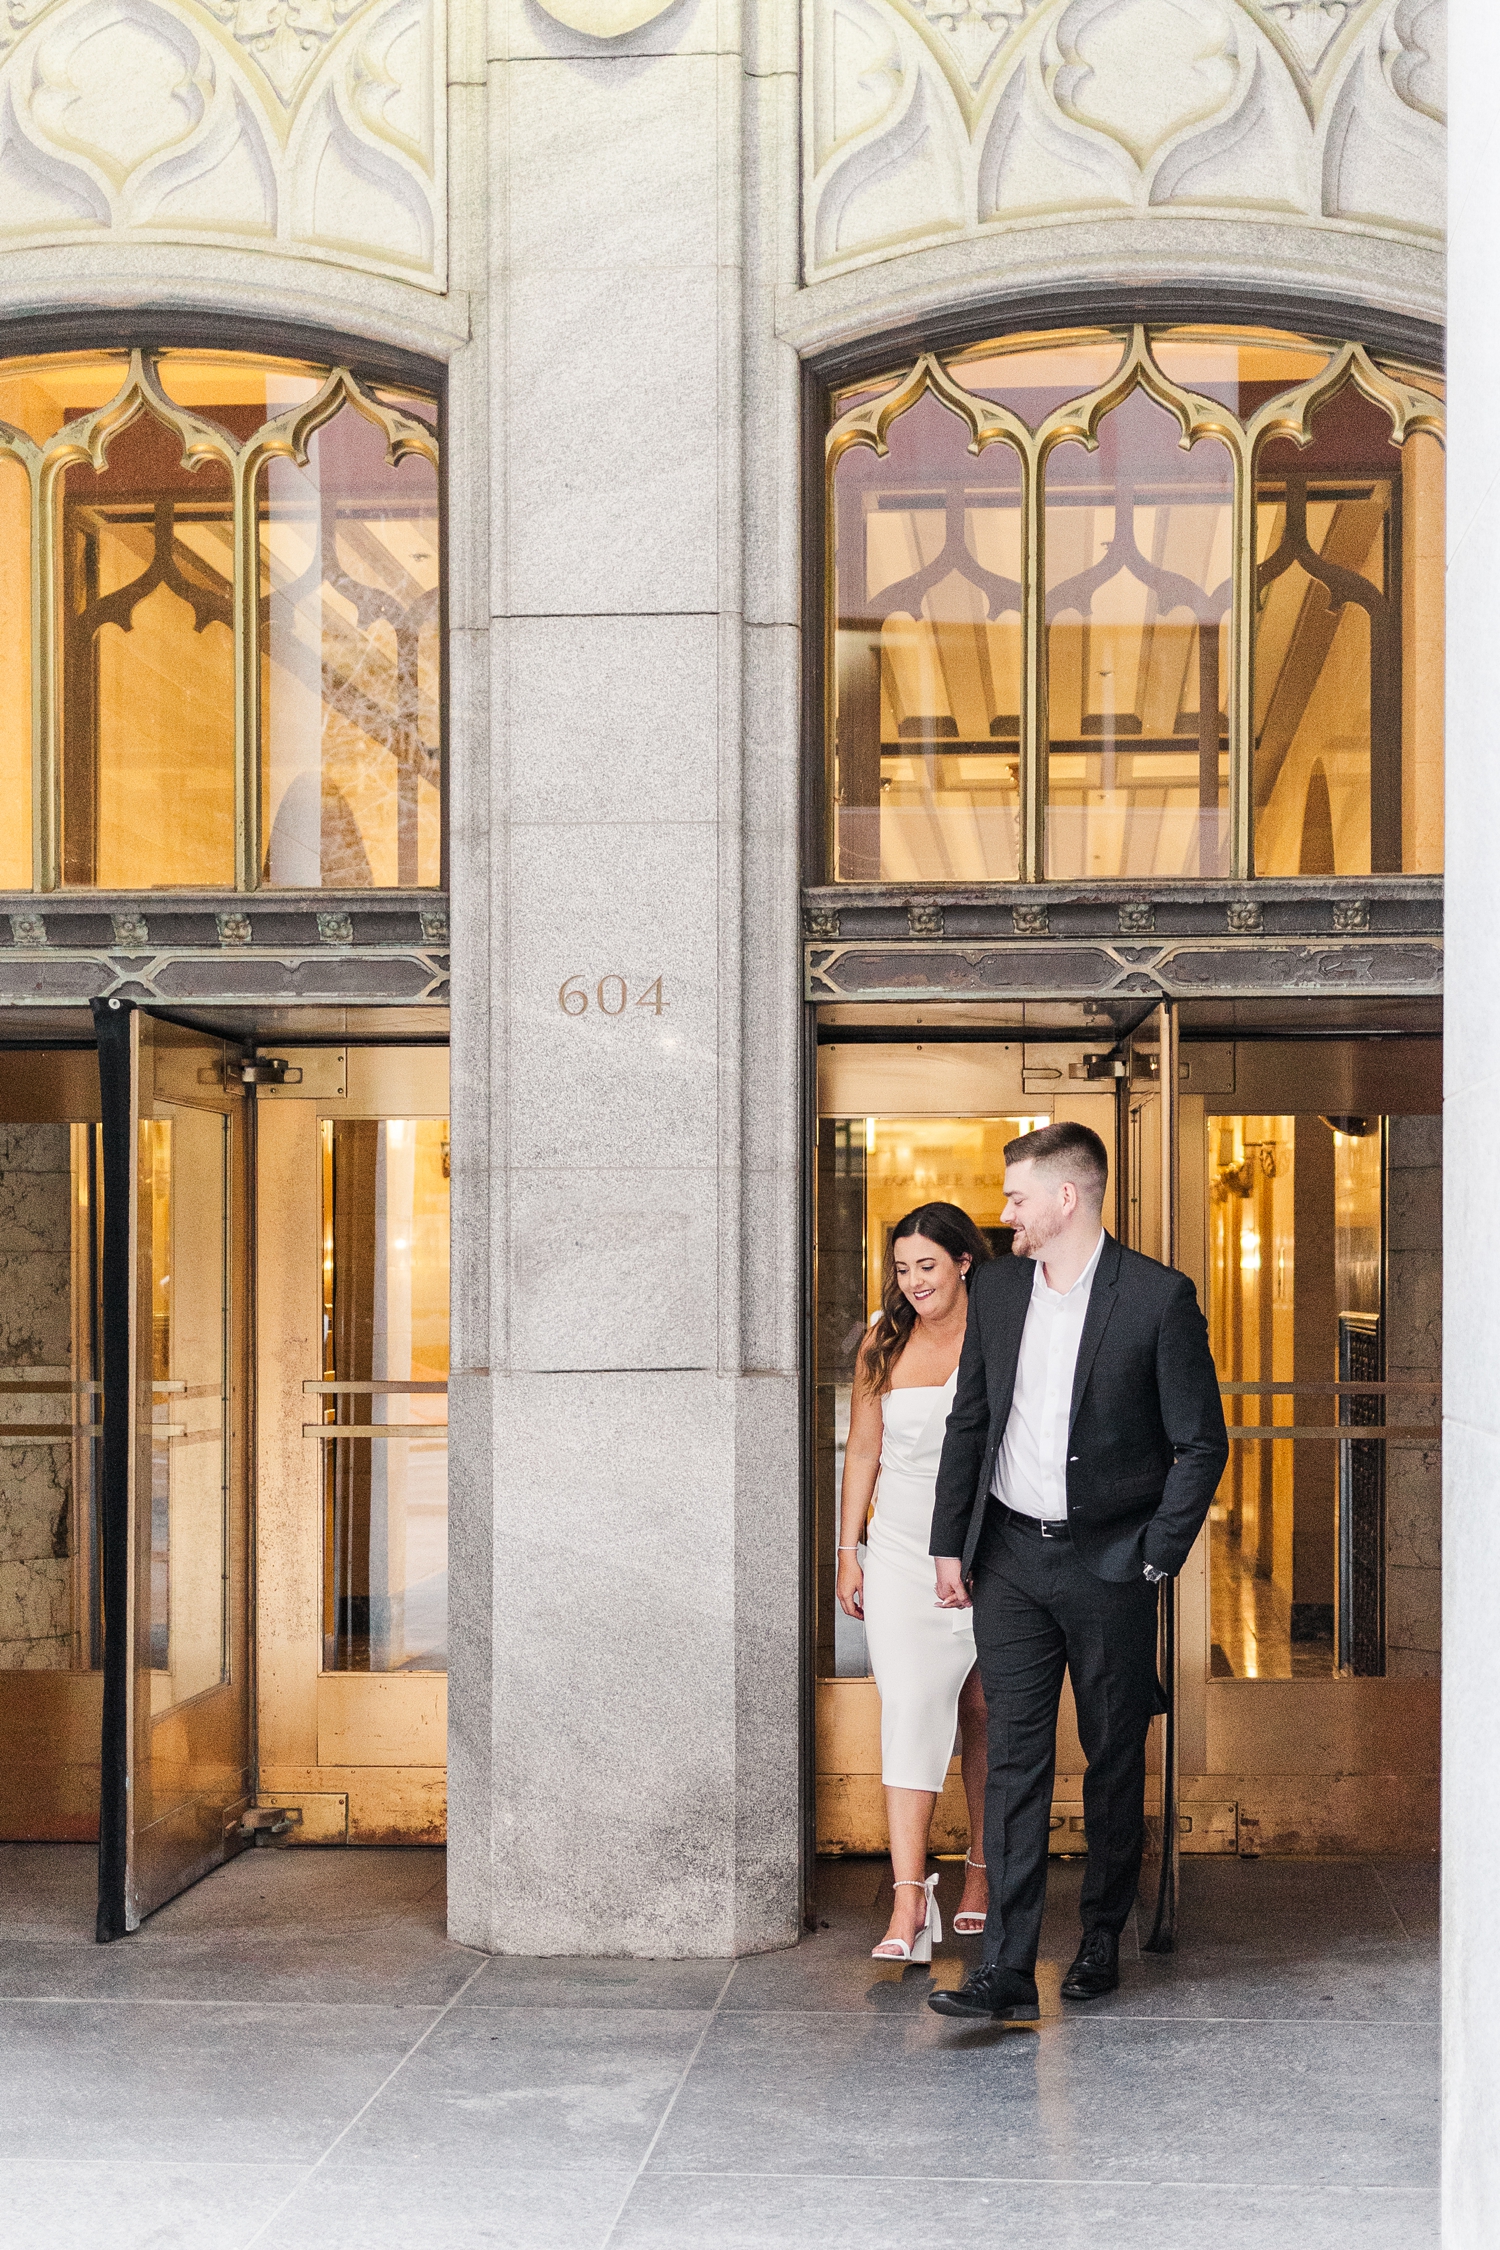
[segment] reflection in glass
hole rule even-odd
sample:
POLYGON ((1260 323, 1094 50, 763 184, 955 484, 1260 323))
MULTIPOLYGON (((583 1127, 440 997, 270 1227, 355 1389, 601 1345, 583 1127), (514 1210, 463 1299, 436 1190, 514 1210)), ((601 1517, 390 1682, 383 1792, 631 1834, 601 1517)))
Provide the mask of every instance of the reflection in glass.
POLYGON ((1124 357, 1126 338, 1110 331, 1075 331, 1006 338, 999 348, 980 348, 951 363, 951 371, 964 388, 1006 404, 1034 431, 1057 406, 1101 387, 1114 375, 1124 357))
POLYGON ((129 367, 124 353, 63 355, 35 361, 10 362, 0 367, 0 421, 16 427, 40 444, 54 435, 63 425, 106 404, 121 388, 129 367))
POLYGON ((29 484, 23 465, 14 458, 0 455, 0 858, 0 889, 29 889, 32 883, 31 794, 32 784, 30 510, 29 484))
POLYGON ((834 1600, 838 1508, 856 1352, 865 1327, 880 1305, 883 1262, 890 1232, 904 1214, 922 1201, 954 1201, 969 1213, 999 1253, 1008 1251, 1010 1234, 999 1222, 1004 1203, 1004 1147, 1008 1141, 1049 1121, 1044 1115, 1025 1118, 862 1117, 821 1119, 818 1127, 815 1434, 819 1570, 817 1595, 818 1677, 864 1677, 867 1671, 863 1627, 845 1616, 834 1600))
MULTIPOLYGON (((1332 1384, 1378 1384, 1385 1379, 1384 1127, 1381 1118, 1226 1115, 1208 1119, 1211 1343, 1222 1382, 1241 1387, 1223 1402, 1230 1426, 1275 1423, 1307 1431, 1385 1421, 1379 1394, 1333 1396, 1332 1384), (1265 1385, 1299 1385, 1295 1394, 1275 1396, 1265 1385)), ((1383 1444, 1312 1437, 1235 1443, 1210 1518, 1213 1671, 1225 1677, 1280 1678, 1384 1671, 1385 1532, 1383 1444)))
POLYGON ((1232 595, 1233 460, 1225 446, 1208 438, 1183 452, 1176 418, 1137 391, 1102 419, 1096 452, 1065 442, 1050 454, 1045 475, 1049 722, 1047 872, 1053 878, 1215 876, 1228 870, 1228 619, 1232 595))
POLYGON ((253 435, 263 424, 308 401, 323 384, 323 371, 295 361, 279 361, 228 353, 165 352, 156 361, 161 389, 171 401, 218 425, 241 443, 253 435))
POLYGON ((968 450, 968 427, 929 394, 892 425, 888 460, 854 447, 838 463, 838 629, 836 647, 839 873, 847 880, 1011 880, 1016 876, 1022 597, 1020 463, 1008 444, 993 443, 977 457, 968 450))
MULTIPOLYGON (((1348 1384, 1383 1382, 1386 1374, 1384 1257, 1385 1135, 1381 1119, 1345 1117, 1334 1132, 1334 1258, 1338 1332, 1338 1380, 1348 1384)), ((1377 1441, 1353 1441, 1339 1446, 1338 1667, 1356 1676, 1381 1676, 1385 1670, 1386 1447, 1377 1441)), ((1382 1396, 1341 1396, 1338 1417, 1343 1424, 1377 1426, 1386 1420, 1382 1396)))
POLYGON ((449 1218, 449 1146, 446 1120, 332 1120, 323 1122, 324 1380, 350 1387, 326 1395, 324 1421, 377 1432, 324 1441, 324 1668, 343 1671, 445 1671, 447 1659, 447 1433, 449 1218))
POLYGON ((63 875, 68 884, 134 889, 234 883, 234 679, 232 497, 228 471, 216 462, 183 468, 181 440, 144 413, 114 438, 102 473, 82 464, 66 471, 63 510, 63 875))
POLYGON ((1276 331, 1233 331, 1184 327, 1152 333, 1152 358, 1165 376, 1186 390, 1214 399, 1227 406, 1243 424, 1270 398, 1313 379, 1330 363, 1330 347, 1276 331))
POLYGON ((149 1400, 151 1469, 151 1570, 149 1622, 152 1711, 161 1711, 222 1683, 226 1661, 228 1446, 228 1120, 219 1113, 175 1106, 139 1123, 141 1209, 150 1231, 151 1359, 149 1400))
MULTIPOLYGON (((1402 870, 1404 826, 1416 827, 1416 796, 1403 820, 1401 509, 1402 454, 1391 444, 1388 417, 1347 386, 1315 417, 1313 443, 1305 450, 1284 439, 1262 447, 1258 463, 1256 507, 1258 617, 1255 662, 1255 848, 1258 873, 1340 875, 1402 870)), ((1414 703, 1414 730, 1424 741, 1415 761, 1428 791, 1433 781, 1429 723, 1414 703)), ((1418 479, 1428 457, 1412 456, 1418 479)))
POLYGON ((95 1669, 100 1660, 98 1504, 100 1195, 99 1126, 61 1122, 0 1123, 0 1205, 9 1220, 0 1239, 0 1671, 95 1669))
POLYGON ((440 881, 439 708, 439 529, 436 469, 413 455, 392 466, 382 431, 348 406, 310 438, 308 464, 271 458, 260 479, 261 562, 264 614, 262 725, 264 880, 279 887, 433 885, 440 881))

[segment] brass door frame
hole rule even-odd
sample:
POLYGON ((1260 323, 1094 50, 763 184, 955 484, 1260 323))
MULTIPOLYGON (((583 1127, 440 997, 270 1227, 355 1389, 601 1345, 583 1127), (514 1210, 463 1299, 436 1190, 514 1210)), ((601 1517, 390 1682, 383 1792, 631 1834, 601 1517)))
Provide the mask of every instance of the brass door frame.
POLYGON ((97 1934, 102 1943, 129 1933, 150 1912, 242 1849, 241 1823, 253 1789, 253 1692, 249 1621, 248 1289, 250 1121, 230 1042, 153 1018, 123 1001, 93 1003, 99 1048, 104 1154, 102 1529, 105 1619, 97 1934), (153 1711, 150 1589, 153 1456, 149 1217, 141 1211, 140 1125, 162 1105, 221 1116, 227 1125, 225 1312, 226 1520, 223 1668, 220 1682, 159 1713, 153 1711))
POLYGON ((325 1672, 323 1660, 321 1419, 322 1201, 320 1125, 325 1118, 445 1118, 449 1113, 449 1055, 446 1046, 289 1048, 302 1077, 298 1084, 257 1086, 257 1511, 259 1804, 301 1808, 300 1842, 441 1843, 446 1835, 446 1674, 325 1672))

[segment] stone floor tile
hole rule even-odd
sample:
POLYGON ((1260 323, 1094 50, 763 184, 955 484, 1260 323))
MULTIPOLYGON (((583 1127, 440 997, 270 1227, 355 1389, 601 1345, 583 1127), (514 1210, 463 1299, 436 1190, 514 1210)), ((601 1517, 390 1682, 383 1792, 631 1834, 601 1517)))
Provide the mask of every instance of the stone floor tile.
POLYGON ((544 2169, 566 2165, 589 2169, 615 2169, 640 2163, 709 2017, 701 2012, 540 2008, 452 2010, 335 2151, 332 2164, 380 2159, 412 2164, 544 2169))
POLYGON ((361 2164, 322 2167, 310 2176, 278 2219, 268 2239, 267 2250, 600 2250, 635 2174, 564 2168, 550 2171, 511 2171, 440 2165, 361 2164))
POLYGON ((1438 1858, 1434 1855, 1420 1860, 1374 1859, 1370 1864, 1404 1931, 1412 1940, 1437 1939, 1440 1933, 1441 1873, 1438 1858))
POLYGON ((1439 2235, 1435 2193, 1339 2189, 1267 2189, 1241 2183, 1206 2187, 1038 2185, 972 2179, 910 2180, 665 2177, 652 2173, 636 2184, 608 2250, 874 2250, 904 2250, 935 2241, 978 2245, 986 2250, 1197 2250, 1418 2250, 1437 2250, 1439 2235))
POLYGON ((460 2007, 711 2010, 724 1986, 732 1964, 727 1960, 672 1960, 536 1958, 493 1955, 463 1995, 460 2007))
POLYGON ((1400 1934, 1392 1916, 1390 1902, 1368 1861, 1358 1860, 1269 1858, 1258 1860, 1206 1856, 1186 1858, 1182 1861, 1179 1909, 1180 1950, 1227 1945, 1263 1950, 1317 1951, 1346 1940, 1387 1940, 1400 1934))
POLYGON ((129 2001, 90 2003, 0 2002, 0 2157, 225 2162, 294 2162, 316 2159, 394 2069, 435 2016, 432 2009, 170 2004, 129 2001))
POLYGON ((242 2250, 263 2220, 307 2175, 304 2167, 281 2164, 162 2162, 73 2162, 0 2160, 0 2241, 42 2250, 242 2250))
POLYGON ((98 1885, 98 1853, 93 1845, 0 1844, 0 1898, 4 1905, 3 1926, 7 1937, 94 1944, 98 1885))
POLYGON ((651 2170, 801 2173, 856 2169, 872 2174, 983 2173, 1025 2178, 1146 2180, 1169 2172, 1186 2181, 1223 2177, 1226 2145, 1234 2150, 1234 2177, 1267 2186, 1284 2184, 1428 2187, 1436 2173, 1439 2037, 1427 2026, 1324 2025, 1100 2020, 972 2030, 931 2014, 899 2020, 724 2013, 717 2019, 658 2143, 651 2170))
POLYGON ((132 1938, 101 1947, 0 1941, 0 1999, 73 1999, 440 2007, 455 1996, 482 1965, 485 1957, 418 1928, 382 1930, 366 1937, 332 1936, 319 1939, 297 1931, 281 1942, 268 1930, 233 1931, 218 1937, 203 1931, 168 1944, 140 1945, 132 1938))

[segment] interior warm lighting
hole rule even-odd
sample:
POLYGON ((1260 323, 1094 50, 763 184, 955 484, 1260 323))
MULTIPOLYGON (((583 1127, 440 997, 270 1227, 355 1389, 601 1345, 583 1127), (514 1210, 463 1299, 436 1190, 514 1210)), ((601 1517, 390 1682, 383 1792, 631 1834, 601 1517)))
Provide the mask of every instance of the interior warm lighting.
POLYGON ((842 395, 828 441, 831 481, 829 704, 834 874, 846 881, 966 882, 1424 871, 1441 866, 1441 473, 1436 392, 1361 352, 1274 331, 1206 326, 997 341, 942 362, 927 354, 895 386, 842 395), (1309 445, 1274 434, 1272 416, 1300 418, 1309 445), (1245 624, 1255 633, 1253 704, 1245 624))

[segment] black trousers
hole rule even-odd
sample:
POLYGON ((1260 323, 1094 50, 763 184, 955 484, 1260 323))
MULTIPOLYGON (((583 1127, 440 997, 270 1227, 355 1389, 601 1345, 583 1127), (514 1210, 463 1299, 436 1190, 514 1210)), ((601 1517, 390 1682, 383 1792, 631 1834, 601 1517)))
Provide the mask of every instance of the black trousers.
POLYGON ((972 1588, 977 1657, 988 1709, 988 1764, 984 1840, 990 1895, 983 1959, 1030 1972, 1035 1964, 1045 1893, 1058 1709, 1065 1668, 1072 1679, 1080 1740, 1088 1762, 1083 1791, 1088 1857, 1080 1904, 1083 1927, 1121 1931, 1134 1905, 1144 1842, 1145 1745, 1151 1716, 1166 1708, 1156 1669, 1158 1590, 1143 1578, 1123 1585, 1102 1580, 1086 1568, 1067 1539, 1045 1539, 1010 1522, 993 1503, 976 1562, 972 1588))

